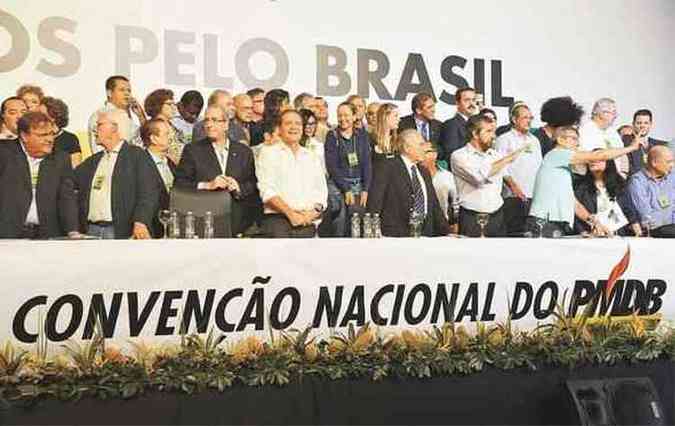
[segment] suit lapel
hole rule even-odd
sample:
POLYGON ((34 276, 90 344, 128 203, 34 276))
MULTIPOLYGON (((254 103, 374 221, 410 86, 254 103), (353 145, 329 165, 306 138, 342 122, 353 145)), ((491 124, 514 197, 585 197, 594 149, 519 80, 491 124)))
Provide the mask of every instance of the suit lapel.
POLYGON ((228 158, 225 174, 228 176, 233 176, 234 172, 233 170, 236 166, 239 159, 239 155, 232 141, 229 141, 228 158))
POLYGON ((15 143, 17 144, 15 154, 16 161, 15 163, 20 170, 21 178, 21 183, 20 181, 21 188, 22 214, 24 218, 27 214, 32 200, 32 183, 29 165, 27 157, 20 145, 19 140, 15 143))
POLYGON ((207 170, 214 170, 214 177, 207 177, 209 180, 216 176, 220 175, 221 173, 225 173, 225 171, 221 171, 221 166, 214 148, 212 143, 208 139, 204 139, 204 140, 200 142, 205 153, 205 155, 208 159, 209 168, 207 170))

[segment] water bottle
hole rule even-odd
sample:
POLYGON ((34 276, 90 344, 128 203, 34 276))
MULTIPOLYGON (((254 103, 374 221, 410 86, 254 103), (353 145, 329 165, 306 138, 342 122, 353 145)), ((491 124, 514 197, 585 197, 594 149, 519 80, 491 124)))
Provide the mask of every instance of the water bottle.
POLYGON ((373 238, 373 234, 372 221, 370 213, 365 213, 363 220, 363 238, 373 238))
POLYGON ((185 222, 185 238, 188 239, 193 239, 195 235, 195 217, 193 213, 194 212, 189 211, 186 213, 185 222))
POLYGON ((361 234, 361 223, 359 214, 355 212, 352 216, 351 221, 351 237, 354 238, 360 238, 361 234))
POLYGON ((169 237, 173 239, 177 239, 180 238, 180 223, 178 214, 176 211, 172 211, 170 215, 169 226, 169 237))
POLYGON ((214 227, 213 216, 211 211, 207 211, 205 214, 204 221, 204 227, 203 238, 205 239, 209 239, 214 238, 214 227))
POLYGON ((373 237, 376 238, 382 238, 381 223, 379 213, 374 213, 372 220, 373 237))

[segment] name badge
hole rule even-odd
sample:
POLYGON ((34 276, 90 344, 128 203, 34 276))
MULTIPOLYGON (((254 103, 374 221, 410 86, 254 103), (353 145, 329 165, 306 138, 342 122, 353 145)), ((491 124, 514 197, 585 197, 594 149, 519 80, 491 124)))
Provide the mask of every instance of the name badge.
POLYGON ((105 177, 106 176, 96 176, 94 179, 93 186, 92 184, 92 189, 97 190, 101 190, 102 188, 105 177))
POLYGON ((31 180, 32 188, 37 188, 38 183, 39 179, 39 173, 36 171, 31 174, 31 180))
POLYGON ((658 202, 660 206, 660 207, 664 209, 670 207, 671 203, 670 200, 667 195, 663 194, 658 197, 658 202))
POLYGON ((354 167, 358 166, 359 162, 358 157, 356 153, 352 152, 353 153, 348 153, 347 157, 348 161, 350 167, 354 167))

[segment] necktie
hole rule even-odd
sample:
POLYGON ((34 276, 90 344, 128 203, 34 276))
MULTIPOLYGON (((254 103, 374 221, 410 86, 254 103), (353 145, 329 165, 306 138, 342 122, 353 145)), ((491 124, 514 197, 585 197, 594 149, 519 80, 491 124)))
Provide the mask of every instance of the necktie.
POLYGON ((422 135, 426 141, 429 141, 429 126, 428 122, 424 121, 422 125, 422 135))
POLYGON ((411 168, 412 181, 413 195, 413 211, 420 215, 424 215, 425 207, 424 195, 422 187, 419 179, 416 165, 412 165, 411 168))

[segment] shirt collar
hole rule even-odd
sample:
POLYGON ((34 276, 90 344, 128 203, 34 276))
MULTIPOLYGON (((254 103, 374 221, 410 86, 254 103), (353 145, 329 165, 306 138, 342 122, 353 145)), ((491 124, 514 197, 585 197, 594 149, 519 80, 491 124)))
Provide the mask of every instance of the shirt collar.
POLYGON ((211 143, 215 151, 229 151, 230 143, 229 138, 226 138, 225 142, 222 146, 222 147, 214 141, 212 142, 211 143))
POLYGON ((116 146, 114 147, 109 151, 104 150, 103 152, 106 153, 118 154, 122 147, 125 141, 124 140, 120 140, 116 146))
POLYGON ((413 116, 415 123, 417 127, 425 125, 428 122, 425 120, 417 117, 417 115, 413 114, 413 116))
POLYGON ((167 161, 166 157, 163 158, 157 155, 152 151, 150 149, 146 149, 146 150, 151 156, 156 165, 161 163, 165 164, 168 162, 167 161))
POLYGON ((457 115, 461 116, 464 120, 464 121, 468 121, 469 117, 469 116, 466 115, 458 111, 457 110, 457 115))
POLYGON ((492 154, 494 150, 492 149, 494 148, 488 148, 488 150, 484 151, 482 151, 474 147, 471 143, 467 143, 466 145, 467 149, 470 153, 475 154, 482 156, 488 156, 492 154))
POLYGON ((403 155, 402 155, 400 156, 403 161, 405 165, 407 170, 410 172, 411 168, 413 165, 418 166, 410 160, 407 156, 403 155))

